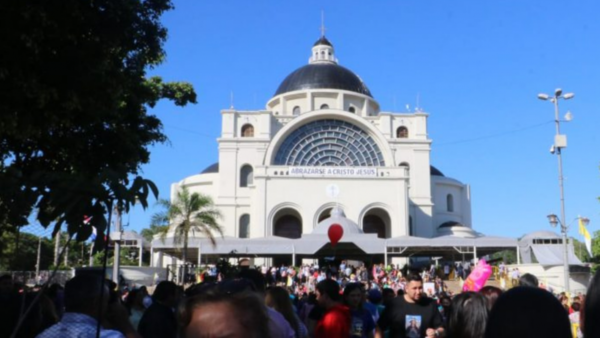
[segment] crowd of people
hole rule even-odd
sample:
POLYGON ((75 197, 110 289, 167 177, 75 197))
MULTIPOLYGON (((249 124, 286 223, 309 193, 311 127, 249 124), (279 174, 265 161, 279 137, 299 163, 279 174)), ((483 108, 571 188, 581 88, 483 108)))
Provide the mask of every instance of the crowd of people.
MULTIPOLYGON (((408 266, 401 267, 393 264, 386 265, 378 264, 368 267, 361 263, 354 265, 347 261, 341 261, 340 265, 328 264, 320 267, 317 263, 298 266, 291 266, 285 265, 268 267, 264 265, 256 268, 261 271, 268 285, 278 285, 289 289, 291 293, 297 295, 315 293, 317 283, 326 279, 332 279, 338 282, 343 289, 347 284, 356 283, 364 284, 365 290, 378 289, 376 290, 391 289, 396 293, 404 289, 406 282, 405 277, 408 271, 408 266)), ((447 290, 444 280, 452 276, 444 273, 444 267, 432 266, 419 272, 424 282, 432 287, 424 291, 431 295, 447 290)), ((222 277, 217 271, 215 267, 207 267, 198 272, 196 280, 199 284, 206 279, 214 278, 221 279, 222 277)))
POLYGON ((443 282, 449 277, 444 268, 415 271, 389 266, 355 267, 343 262, 339 266, 265 267, 241 269, 236 276, 227 278, 214 271, 199 274, 201 281, 184 287, 169 281, 160 282, 148 292, 145 286, 121 290, 113 283, 96 274, 80 274, 68 281, 64 287, 57 285, 29 290, 13 281, 10 276, 0 276, 0 337, 47 338, 70 337, 92 337, 129 338, 223 337, 294 338, 349 337, 353 338, 416 337, 474 338, 479 337, 565 337, 600 337, 600 322, 592 319, 600 316, 600 272, 593 277, 586 295, 553 294, 541 287, 535 276, 528 274, 519 277, 518 284, 507 290, 488 285, 478 292, 464 292, 451 294, 443 282), (435 290, 429 293, 423 288, 427 284, 435 284, 435 290))

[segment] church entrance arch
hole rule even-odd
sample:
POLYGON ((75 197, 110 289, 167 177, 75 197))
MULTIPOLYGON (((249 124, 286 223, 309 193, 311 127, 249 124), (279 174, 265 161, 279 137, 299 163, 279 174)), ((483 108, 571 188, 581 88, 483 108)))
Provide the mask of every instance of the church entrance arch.
POLYGON ((277 212, 274 218, 273 235, 276 236, 294 239, 300 238, 302 233, 302 219, 300 215, 296 210, 289 208, 285 208, 277 212))
POLYGON ((376 233, 378 238, 391 238, 391 221, 388 213, 386 210, 379 208, 375 208, 368 211, 364 216, 362 220, 362 228, 365 233, 376 233))

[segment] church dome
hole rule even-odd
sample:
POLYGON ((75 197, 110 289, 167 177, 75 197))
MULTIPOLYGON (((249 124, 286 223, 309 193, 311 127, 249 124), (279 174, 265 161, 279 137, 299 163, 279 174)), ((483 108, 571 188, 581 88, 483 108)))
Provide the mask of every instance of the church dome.
POLYGON ((294 71, 285 78, 278 88, 274 96, 289 92, 300 90, 315 89, 334 89, 345 90, 359 93, 367 96, 372 97, 370 91, 361 78, 351 71, 339 65, 334 53, 334 48, 330 41, 323 35, 313 45, 309 64, 294 71))
POLYGON ((313 46, 324 45, 328 46, 332 46, 331 42, 324 36, 323 35, 320 39, 315 42, 313 46))
POLYGON ((338 89, 356 92, 367 96, 372 97, 371 93, 367 86, 358 76, 348 69, 336 64, 330 63, 314 63, 302 67, 293 72, 285 78, 276 91, 275 96, 288 92, 299 90, 316 89, 338 89))
POLYGON ((312 234, 328 234, 329 228, 332 224, 338 224, 342 227, 344 235, 351 234, 362 234, 363 232, 356 223, 346 217, 344 212, 340 207, 336 206, 332 210, 329 218, 325 219, 319 223, 317 225, 312 232, 312 234))
POLYGON ((209 166, 203 170, 200 174, 218 173, 219 171, 219 164, 218 162, 209 166))

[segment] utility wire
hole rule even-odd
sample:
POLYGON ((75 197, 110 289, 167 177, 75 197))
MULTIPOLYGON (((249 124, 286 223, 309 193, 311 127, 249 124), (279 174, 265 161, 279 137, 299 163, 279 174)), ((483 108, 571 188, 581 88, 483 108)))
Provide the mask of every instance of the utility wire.
POLYGON ((556 122, 554 120, 550 120, 545 122, 533 125, 528 126, 521 128, 507 131, 493 134, 486 135, 474 138, 454 141, 447 142, 443 142, 436 145, 437 147, 442 146, 452 145, 464 143, 468 143, 494 138, 516 133, 540 127, 549 124, 556 122))

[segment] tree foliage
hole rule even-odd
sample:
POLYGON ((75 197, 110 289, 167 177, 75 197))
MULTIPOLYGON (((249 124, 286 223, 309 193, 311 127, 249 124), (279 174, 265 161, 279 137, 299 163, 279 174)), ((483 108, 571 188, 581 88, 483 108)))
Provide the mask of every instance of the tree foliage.
POLYGON ((584 243, 577 239, 572 237, 570 241, 574 244, 573 245, 574 254, 579 258, 581 262, 590 262, 591 258, 584 243))
POLYGON ((517 262, 516 251, 514 250, 502 250, 504 251, 497 252, 493 254, 490 256, 491 260, 499 260, 503 261, 507 264, 516 264, 517 262))
POLYGON ((152 242, 153 239, 155 235, 159 234, 163 234, 167 232, 169 227, 168 224, 163 225, 155 224, 151 224, 149 228, 145 228, 141 230, 141 234, 147 242, 152 242))
POLYGON ((592 258, 598 263, 600 263, 600 230, 594 232, 592 238, 592 250, 593 256, 592 258))
MULTIPOLYGON (((24 232, 17 234, 15 230, 14 232, 4 232, 0 237, 0 271, 33 271, 36 269, 37 253, 39 237, 29 233, 24 232)), ((51 239, 42 237, 40 261, 40 270, 46 270, 51 266, 53 258, 53 243, 51 239)))
MULTIPOLYGON (((138 266, 139 263, 138 258, 138 248, 122 247, 120 251, 120 259, 119 261, 121 266, 138 266)), ((93 259, 93 266, 102 266, 104 261, 104 251, 101 251, 94 254, 93 259)), ((113 266, 114 262, 114 250, 108 250, 108 257, 107 266, 113 266)), ((147 253, 142 256, 142 262, 144 266, 148 266, 150 261, 150 255, 147 253)))
POLYGON ((210 239, 214 246, 215 243, 214 233, 219 233, 222 237, 222 230, 218 222, 221 217, 220 212, 214 208, 214 204, 210 196, 197 193, 190 193, 187 187, 183 186, 177 193, 172 202, 164 199, 159 200, 159 204, 164 210, 152 216, 152 225, 162 227, 160 234, 163 239, 167 236, 168 231, 172 228, 174 235, 174 243, 182 247, 182 261, 187 262, 187 255, 188 241, 190 234, 194 236, 198 233, 210 239), (171 227, 163 227, 168 223, 171 227))
POLYGON ((0 232, 25 225, 34 210, 38 221, 45 227, 53 225, 55 233, 65 222, 70 234, 80 241, 88 238, 94 225, 101 234, 107 227, 106 216, 115 204, 124 213, 137 201, 147 208, 149 192, 157 197, 158 191, 153 183, 139 175, 140 166, 149 161, 149 146, 166 141, 160 119, 147 111, 161 99, 168 99, 181 106, 196 102, 196 95, 191 85, 184 83, 165 83, 158 77, 148 78, 146 72, 166 59, 163 47, 167 32, 158 19, 173 6, 169 0, 53 0, 47 1, 0 1, 0 125, 0 232), (83 215, 94 216, 89 224, 83 224, 83 215))

